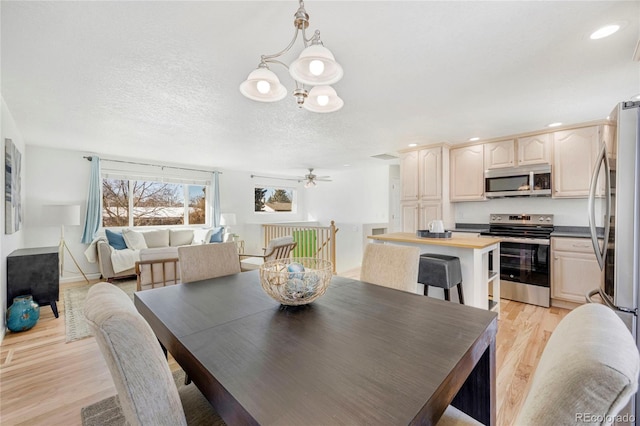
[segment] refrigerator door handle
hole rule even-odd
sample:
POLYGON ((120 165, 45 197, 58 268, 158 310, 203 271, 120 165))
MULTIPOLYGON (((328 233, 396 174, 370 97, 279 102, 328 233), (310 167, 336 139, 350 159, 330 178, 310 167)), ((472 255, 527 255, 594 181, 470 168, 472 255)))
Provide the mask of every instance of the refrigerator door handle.
POLYGON ((606 145, 603 141, 592 175, 589 193, 588 204, 588 216, 591 239, 594 250, 600 269, 604 269, 607 245, 610 229, 611 198, 610 177, 610 169, 607 156, 607 149, 606 145), (603 164, 605 171, 605 198, 606 202, 605 215, 605 226, 604 241, 601 248, 597 236, 595 216, 595 203, 598 178, 603 164))

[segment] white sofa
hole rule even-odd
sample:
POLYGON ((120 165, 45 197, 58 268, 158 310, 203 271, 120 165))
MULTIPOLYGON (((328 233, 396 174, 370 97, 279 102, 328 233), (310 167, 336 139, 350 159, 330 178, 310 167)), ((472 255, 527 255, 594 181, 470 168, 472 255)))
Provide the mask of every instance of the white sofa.
MULTIPOLYGON (((211 234, 220 229, 208 228, 199 229, 156 229, 141 231, 136 231, 128 229, 123 230, 122 235, 126 244, 127 250, 117 250, 110 244, 106 236, 100 237, 95 243, 95 248, 102 278, 108 281, 135 275, 135 262, 139 260, 145 260, 177 257, 177 247, 186 245, 201 244, 210 240, 211 234)), ((222 228, 222 241, 228 238, 222 228)))

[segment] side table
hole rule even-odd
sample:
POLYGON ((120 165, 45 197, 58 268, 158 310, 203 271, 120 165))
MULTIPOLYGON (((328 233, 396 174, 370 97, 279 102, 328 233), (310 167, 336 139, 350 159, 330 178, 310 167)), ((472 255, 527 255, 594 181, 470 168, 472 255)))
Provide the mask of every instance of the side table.
POLYGON ((32 295, 34 301, 41 306, 50 305, 55 317, 59 317, 56 303, 59 299, 59 246, 51 247, 16 249, 7 256, 7 304, 10 305, 15 297, 28 294, 32 295))

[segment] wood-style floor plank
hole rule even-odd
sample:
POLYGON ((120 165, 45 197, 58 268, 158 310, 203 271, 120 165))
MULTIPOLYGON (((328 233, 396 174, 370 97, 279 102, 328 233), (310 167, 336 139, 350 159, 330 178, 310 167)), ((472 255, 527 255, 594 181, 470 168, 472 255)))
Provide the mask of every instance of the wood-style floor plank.
MULTIPOLYGON (((7 333, 0 347, 0 422, 3 426, 18 425, 80 425, 80 409, 116 393, 109 371, 93 337, 65 344, 64 299, 58 305, 60 316, 57 320, 48 306, 41 308, 41 319, 33 329, 20 333, 7 333)), ((499 322, 496 347, 498 425, 512 425, 528 389, 530 379, 551 332, 568 311, 560 308, 544 308, 501 299, 502 318, 499 322)), ((359 269, 354 269, 340 275, 359 279, 359 269)), ((62 289, 85 284, 79 282, 60 285, 62 289)), ((170 366, 173 371, 179 367, 171 358, 170 366)))

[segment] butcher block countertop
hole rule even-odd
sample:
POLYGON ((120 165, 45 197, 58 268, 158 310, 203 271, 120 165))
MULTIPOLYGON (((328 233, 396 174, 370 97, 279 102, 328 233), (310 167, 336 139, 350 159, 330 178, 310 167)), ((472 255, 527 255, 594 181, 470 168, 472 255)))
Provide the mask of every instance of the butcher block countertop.
POLYGON ((491 237, 473 237, 453 236, 450 238, 421 238, 412 233, 399 232, 397 233, 392 233, 368 236, 369 239, 385 242, 412 243, 417 244, 434 245, 475 249, 482 249, 488 247, 501 241, 501 238, 491 237))

